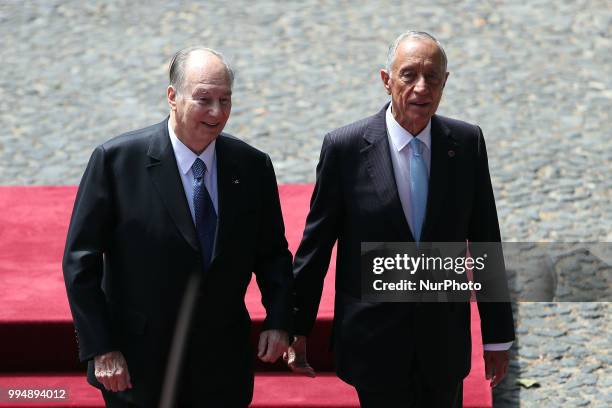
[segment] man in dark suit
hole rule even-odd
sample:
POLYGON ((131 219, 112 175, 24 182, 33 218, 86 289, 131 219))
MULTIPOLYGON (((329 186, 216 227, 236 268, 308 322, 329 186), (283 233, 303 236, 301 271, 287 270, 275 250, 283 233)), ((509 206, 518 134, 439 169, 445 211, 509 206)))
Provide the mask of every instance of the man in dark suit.
POLYGON ((171 115, 161 123, 114 138, 95 149, 80 184, 67 237, 63 267, 68 296, 78 338, 80 359, 88 362, 88 381, 101 390, 108 406, 157 407, 179 309, 190 275, 202 274, 178 392, 180 406, 246 407, 250 403, 253 389, 253 354, 249 344, 250 320, 243 298, 254 271, 267 313, 257 355, 265 362, 274 362, 288 347, 287 332, 291 318, 291 257, 286 240, 274 170, 268 155, 221 131, 230 115, 233 72, 220 53, 203 47, 194 47, 177 52, 170 65, 170 84, 166 90, 171 115))
MULTIPOLYGON (((298 335, 289 355, 292 369, 313 375, 305 359, 305 337, 313 327, 333 246, 337 242, 335 310, 332 341, 337 373, 341 379, 356 387, 362 407, 461 407, 461 383, 470 370, 470 303, 401 303, 367 302, 362 300, 360 244, 364 242, 500 242, 500 235, 483 136, 479 127, 435 114, 448 76, 446 56, 439 42, 427 33, 410 31, 401 35, 390 48, 386 69, 380 70, 383 84, 392 101, 375 115, 333 131, 325 136, 317 171, 317 178, 303 237, 294 261, 297 307, 294 331, 298 335)), ((504 377, 508 362, 508 350, 514 338, 513 318, 510 303, 479 303, 486 369, 493 387, 504 377)))

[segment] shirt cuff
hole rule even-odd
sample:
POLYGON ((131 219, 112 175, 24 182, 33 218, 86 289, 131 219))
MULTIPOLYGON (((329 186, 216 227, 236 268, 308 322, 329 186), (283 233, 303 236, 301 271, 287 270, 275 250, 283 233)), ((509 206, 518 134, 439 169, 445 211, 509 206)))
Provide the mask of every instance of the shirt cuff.
POLYGON ((509 341, 511 342, 501 343, 494 343, 484 344, 482 348, 486 351, 506 351, 510 349, 513 343, 513 341, 509 341))

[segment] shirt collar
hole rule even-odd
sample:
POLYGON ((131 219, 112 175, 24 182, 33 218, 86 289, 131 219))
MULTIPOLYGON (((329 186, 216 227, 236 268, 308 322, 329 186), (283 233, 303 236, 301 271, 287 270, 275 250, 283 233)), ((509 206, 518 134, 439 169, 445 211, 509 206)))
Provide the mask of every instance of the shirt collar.
POLYGON ((403 149, 409 144, 413 137, 416 137, 427 146, 427 150, 431 151, 431 118, 428 122, 426 126, 418 135, 414 136, 400 125, 394 118, 391 110, 393 105, 390 103, 386 111, 386 123, 389 136, 394 147, 397 151, 401 151, 403 149))
POLYGON ((168 120, 168 130, 171 142, 173 148, 177 163, 182 174, 185 175, 191 168, 196 158, 200 158, 205 164, 207 169, 210 171, 213 167, 215 160, 215 150, 216 140, 213 140, 200 155, 197 155, 178 139, 171 126, 168 120))

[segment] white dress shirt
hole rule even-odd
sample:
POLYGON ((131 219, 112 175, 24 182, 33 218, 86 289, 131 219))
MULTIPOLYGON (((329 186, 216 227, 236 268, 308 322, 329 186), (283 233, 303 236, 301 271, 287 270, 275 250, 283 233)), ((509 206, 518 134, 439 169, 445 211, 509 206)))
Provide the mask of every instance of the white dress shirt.
POLYGON ((194 176, 191 168, 196 158, 200 158, 205 164, 207 169, 204 175, 204 182, 214 206, 215 212, 219 215, 218 208, 217 172, 216 163, 216 153, 215 149, 216 141, 212 141, 200 155, 197 155, 179 140, 168 121, 168 129, 179 172, 182 182, 189 207, 195 226, 195 213, 193 199, 193 190, 194 176))
MULTIPOLYGON (((401 126, 394 118, 392 112, 392 104, 389 104, 386 114, 386 125, 388 133, 391 159, 398 192, 404 214, 412 231, 414 231, 411 201, 410 181, 410 162, 412 155, 412 146, 410 143, 413 137, 417 137, 424 145, 422 154, 429 176, 431 165, 431 118, 424 129, 417 136, 413 135, 401 126)), ((483 348, 487 351, 500 351, 507 350, 512 346, 513 342, 499 343, 484 344, 483 348)))
POLYGON ((422 155, 427 168, 428 177, 430 173, 431 155, 431 119, 426 126, 418 135, 414 136, 400 125, 392 115, 390 103, 386 113, 386 120, 392 164, 398 192, 405 217, 408 222, 410 229, 414 232, 410 185, 410 162, 412 155, 413 147, 409 142, 416 136, 424 145, 422 155), (405 182, 398 182, 401 180, 405 180, 405 182))

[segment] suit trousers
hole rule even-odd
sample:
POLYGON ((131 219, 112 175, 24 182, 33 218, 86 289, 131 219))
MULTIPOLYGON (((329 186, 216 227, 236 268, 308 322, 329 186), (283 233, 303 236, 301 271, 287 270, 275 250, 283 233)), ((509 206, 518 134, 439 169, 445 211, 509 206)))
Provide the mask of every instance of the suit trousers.
POLYGON ((405 408, 462 408, 462 381, 457 384, 444 388, 439 387, 431 388, 414 388, 410 387, 408 390, 392 389, 381 391, 369 391, 357 389, 360 405, 361 408, 386 408, 390 407, 405 408))
MULTIPOLYGON (((191 402, 179 400, 177 407, 180 408, 209 408, 248 408, 249 403, 244 401, 244 397, 241 401, 235 401, 231 400, 231 390, 228 389, 224 394, 212 395, 202 395, 191 402)), ((124 400, 116 393, 108 391, 102 391, 102 393, 105 403, 106 408, 150 408, 124 400)))
POLYGON ((106 408, 138 408, 138 405, 127 401, 121 398, 118 394, 111 391, 101 390, 105 403, 106 408))
POLYGON ((414 358, 410 368, 409 378, 406 385, 401 387, 395 387, 386 389, 368 390, 361 388, 357 388, 357 391, 361 408, 386 408, 390 407, 399 408, 462 408, 462 402, 463 380, 460 378, 454 380, 439 382, 432 384, 425 380, 415 358, 414 358))

